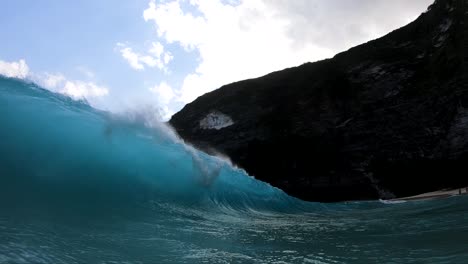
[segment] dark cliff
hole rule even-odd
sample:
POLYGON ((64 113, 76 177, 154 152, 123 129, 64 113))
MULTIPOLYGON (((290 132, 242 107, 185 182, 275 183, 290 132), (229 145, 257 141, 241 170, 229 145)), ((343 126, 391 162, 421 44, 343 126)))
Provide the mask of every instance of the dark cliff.
POLYGON ((170 122, 183 139, 201 149, 213 153, 223 153, 250 174, 283 190, 292 196, 311 201, 336 201, 401 197, 439 189, 468 185, 468 73, 466 68, 468 45, 468 0, 438 0, 414 22, 383 37, 338 54, 334 58, 276 72, 263 77, 234 83, 202 96, 174 115, 170 122))

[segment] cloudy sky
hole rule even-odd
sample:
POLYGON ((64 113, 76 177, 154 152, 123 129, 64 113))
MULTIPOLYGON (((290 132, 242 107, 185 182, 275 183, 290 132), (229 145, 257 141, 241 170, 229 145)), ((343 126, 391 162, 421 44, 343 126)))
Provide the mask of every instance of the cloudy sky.
POLYGON ((410 22, 427 9, 434 0, 98 0, 82 0, 78 1, 46 0, 40 1, 16 0, 3 2, 0 20, 0 75, 31 80, 53 91, 63 93, 75 98, 85 98, 95 107, 112 111, 123 111, 140 107, 157 107, 166 119, 185 105, 205 93, 231 82, 261 76, 270 72, 312 61, 330 57, 353 46, 381 36, 410 22))

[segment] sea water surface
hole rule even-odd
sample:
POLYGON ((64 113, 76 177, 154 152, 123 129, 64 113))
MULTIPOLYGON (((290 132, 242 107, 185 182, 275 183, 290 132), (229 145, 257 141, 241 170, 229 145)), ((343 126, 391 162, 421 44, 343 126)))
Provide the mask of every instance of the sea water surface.
POLYGON ((96 110, 84 102, 76 101, 62 95, 51 93, 32 83, 0 77, 0 263, 267 263, 468 263, 468 198, 458 197, 440 200, 393 204, 377 202, 353 202, 333 204, 307 203, 288 196, 280 190, 256 180, 224 159, 208 156, 184 144, 165 125, 151 122, 151 118, 135 114, 118 116, 96 110))

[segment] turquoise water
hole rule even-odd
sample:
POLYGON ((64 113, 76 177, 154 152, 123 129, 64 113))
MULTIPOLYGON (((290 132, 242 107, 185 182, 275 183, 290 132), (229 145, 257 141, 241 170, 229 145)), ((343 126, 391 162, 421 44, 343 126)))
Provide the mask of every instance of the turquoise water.
POLYGON ((74 101, 64 96, 51 93, 33 84, 0 77, 0 263, 468 263, 468 198, 456 197, 443 200, 394 204, 369 202, 330 204, 306 203, 288 196, 281 191, 250 177, 221 158, 210 157, 185 145, 165 125, 152 122, 150 117, 138 114, 113 115, 93 109, 84 102, 74 101))

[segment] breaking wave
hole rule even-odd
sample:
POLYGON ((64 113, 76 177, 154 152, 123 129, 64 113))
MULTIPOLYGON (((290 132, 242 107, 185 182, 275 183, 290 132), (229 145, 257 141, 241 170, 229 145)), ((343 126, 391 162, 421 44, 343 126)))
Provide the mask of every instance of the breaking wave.
POLYGON ((467 198, 455 198, 437 201, 396 204, 373 202, 330 204, 307 203, 288 196, 284 192, 251 177, 223 158, 209 156, 185 144, 165 125, 142 115, 115 115, 94 109, 86 103, 50 92, 32 83, 0 77, 0 263, 275 263, 310 263, 415 262, 462 263, 467 259, 468 229, 467 198))

